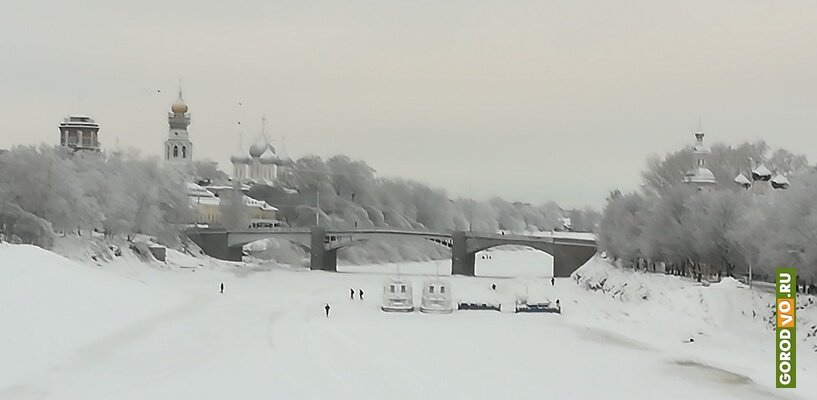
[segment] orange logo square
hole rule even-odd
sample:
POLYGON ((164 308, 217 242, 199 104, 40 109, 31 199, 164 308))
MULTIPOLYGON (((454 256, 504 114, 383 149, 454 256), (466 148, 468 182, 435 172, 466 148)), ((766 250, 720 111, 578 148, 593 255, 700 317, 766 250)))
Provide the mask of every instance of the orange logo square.
POLYGON ((794 299, 777 299, 777 327, 786 328, 791 328, 795 326, 794 313, 794 299))

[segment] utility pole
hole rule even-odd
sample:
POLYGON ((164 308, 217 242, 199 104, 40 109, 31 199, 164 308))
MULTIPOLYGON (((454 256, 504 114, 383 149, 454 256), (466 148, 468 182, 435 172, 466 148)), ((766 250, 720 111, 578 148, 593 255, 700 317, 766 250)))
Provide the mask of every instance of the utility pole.
POLYGON ((319 186, 320 185, 316 186, 316 226, 320 226, 320 199, 319 186))
POLYGON ((750 261, 749 263, 749 272, 748 270, 749 277, 748 275, 749 285, 750 289, 752 289, 753 285, 752 266, 752 264, 750 261))
POLYGON ((472 227, 473 219, 474 200, 472 198, 470 202, 471 203, 469 209, 469 231, 473 231, 472 227))
POLYGON ((473 189, 471 185, 469 183, 468 187, 470 196, 469 217, 469 225, 468 229, 469 231, 473 231, 472 227, 473 219, 473 214, 475 203, 473 199, 473 189))

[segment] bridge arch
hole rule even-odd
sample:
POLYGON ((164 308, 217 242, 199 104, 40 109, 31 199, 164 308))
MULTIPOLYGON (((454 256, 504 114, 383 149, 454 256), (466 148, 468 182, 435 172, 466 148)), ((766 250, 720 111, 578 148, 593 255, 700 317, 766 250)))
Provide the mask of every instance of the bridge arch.
POLYGON ((286 240, 299 245, 308 247, 311 245, 310 240, 310 231, 290 231, 268 230, 259 229, 257 230, 236 231, 228 232, 227 243, 228 247, 240 247, 253 242, 266 239, 271 239, 286 240))
POLYGON ((371 230, 369 231, 345 231, 327 232, 324 240, 327 250, 334 250, 369 242, 374 239, 377 240, 411 240, 415 239, 428 241, 435 244, 451 249, 453 245, 453 241, 450 235, 438 233, 430 232, 395 231, 377 230, 371 230))
POLYGON ((461 275, 474 276, 475 270, 476 252, 504 245, 511 245, 522 246, 539 250, 553 257, 553 275, 557 277, 567 277, 592 257, 596 251, 595 243, 588 245, 570 242, 562 243, 562 239, 551 237, 534 237, 454 232, 454 247, 452 251, 452 273, 461 275))
POLYGON ((526 245, 501 245, 490 247, 486 249, 475 249, 474 258, 474 276, 491 277, 552 277, 555 258, 550 250, 526 245))
POLYGON ((484 244, 480 246, 474 247, 473 250, 469 250, 469 252, 477 253, 481 251, 489 250, 498 247, 509 246, 518 247, 522 247, 526 248, 540 251, 546 253, 552 257, 554 256, 553 243, 540 243, 522 242, 518 243, 508 242, 502 242, 500 243, 494 243, 484 244))

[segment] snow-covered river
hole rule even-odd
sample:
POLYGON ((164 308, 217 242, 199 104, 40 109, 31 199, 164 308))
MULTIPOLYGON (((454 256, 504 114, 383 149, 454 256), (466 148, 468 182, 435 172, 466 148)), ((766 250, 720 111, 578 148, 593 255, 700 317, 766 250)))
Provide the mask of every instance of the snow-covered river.
MULTIPOLYGON (((450 277, 455 297, 513 297, 524 291, 562 300, 564 314, 523 315, 493 312, 456 312, 449 315, 389 314, 379 311, 382 283, 396 266, 345 267, 346 274, 242 267, 211 267, 200 261, 171 252, 169 268, 149 267, 129 261, 97 267, 79 264, 33 247, 0 244, 0 399, 432 399, 729 399, 817 398, 817 383, 806 378, 817 371, 814 354, 804 350, 799 361, 801 389, 783 393, 773 389, 773 337, 762 321, 740 314, 753 295, 742 288, 704 288, 657 278, 650 290, 655 301, 630 302, 580 288, 572 279, 560 279, 550 286, 548 257, 538 252, 491 252, 491 260, 478 258, 480 278, 450 277), (349 300, 349 288, 364 290, 365 300, 349 300), (330 318, 324 316, 324 304, 331 304, 330 318), (503 278, 496 276, 517 274, 523 277, 503 278), (203 264, 202 269, 178 268, 203 264), (226 293, 217 293, 223 281, 226 293)), ((403 264, 399 271, 419 287, 427 274, 445 274, 446 262, 403 264)), ((654 277, 618 277, 642 285, 654 277)))

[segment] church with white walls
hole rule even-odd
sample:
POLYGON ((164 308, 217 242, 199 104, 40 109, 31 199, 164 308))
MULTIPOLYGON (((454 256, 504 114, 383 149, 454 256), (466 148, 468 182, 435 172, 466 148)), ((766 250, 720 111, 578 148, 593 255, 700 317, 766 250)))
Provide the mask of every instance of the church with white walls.
POLYGON ((262 183, 271 186, 276 186, 277 182, 292 162, 286 155, 278 153, 268 138, 264 129, 265 119, 262 123, 262 131, 251 146, 247 150, 240 146, 230 159, 233 167, 233 178, 244 183, 262 183))

